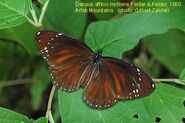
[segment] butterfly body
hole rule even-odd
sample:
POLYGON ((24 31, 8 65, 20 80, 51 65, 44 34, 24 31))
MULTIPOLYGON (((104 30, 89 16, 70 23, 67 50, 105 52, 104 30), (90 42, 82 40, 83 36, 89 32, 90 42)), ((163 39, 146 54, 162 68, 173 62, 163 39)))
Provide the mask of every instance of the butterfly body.
POLYGON ((97 64, 102 57, 102 52, 104 51, 101 50, 99 50, 93 54, 93 59, 92 60, 94 64, 97 64))
POLYGON ((72 92, 77 91, 80 87, 84 88, 83 97, 84 102, 91 107, 98 109, 105 109, 117 103, 118 100, 126 100, 138 98, 146 96, 150 94, 154 91, 155 87, 154 83, 152 80, 142 69, 118 59, 110 57, 106 57, 102 56, 102 49, 94 52, 87 46, 81 42, 66 35, 62 33, 51 31, 42 31, 37 33, 36 37, 36 41, 38 49, 40 50, 41 54, 48 64, 50 68, 50 75, 52 79, 53 84, 57 86, 62 90, 68 92, 72 92))

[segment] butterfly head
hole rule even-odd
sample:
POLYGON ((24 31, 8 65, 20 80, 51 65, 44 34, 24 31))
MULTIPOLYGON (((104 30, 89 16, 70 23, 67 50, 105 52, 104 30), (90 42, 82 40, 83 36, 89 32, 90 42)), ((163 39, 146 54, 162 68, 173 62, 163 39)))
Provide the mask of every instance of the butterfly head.
POLYGON ((92 59, 94 64, 97 64, 102 56, 102 52, 104 51, 100 50, 97 50, 93 55, 93 59, 92 59))

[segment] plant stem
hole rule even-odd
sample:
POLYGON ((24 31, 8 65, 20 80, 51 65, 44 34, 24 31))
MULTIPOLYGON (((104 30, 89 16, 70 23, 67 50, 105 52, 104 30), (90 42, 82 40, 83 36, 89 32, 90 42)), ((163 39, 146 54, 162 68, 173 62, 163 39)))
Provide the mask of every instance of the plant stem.
POLYGON ((10 86, 18 85, 31 83, 31 79, 30 78, 27 78, 23 79, 13 80, 2 82, 0 82, 0 88, 10 86))
POLYGON ((163 79, 164 78, 159 79, 161 78, 157 79, 151 79, 154 81, 158 83, 163 82, 175 82, 173 83, 181 84, 185 85, 185 84, 180 81, 179 79, 175 78, 163 79))
POLYGON ((55 123, 53 119, 51 108, 54 94, 56 87, 57 86, 53 85, 51 90, 49 98, 47 107, 46 116, 50 122, 51 123, 55 123))
POLYGON ((49 2, 49 0, 47 0, 44 5, 42 9, 42 10, 41 14, 39 18, 39 23, 38 21, 39 25, 42 25, 42 21, 48 6, 49 2))
POLYGON ((44 17, 46 11, 49 3, 49 0, 47 0, 44 5, 41 12, 39 19, 37 19, 36 13, 32 5, 31 4, 30 10, 33 20, 27 17, 28 22, 34 26, 40 29, 41 30, 43 30, 42 23, 42 21, 44 17))
POLYGON ((31 5, 30 13, 31 12, 34 22, 36 25, 37 26, 38 25, 38 21, 35 11, 31 5))
POLYGON ((28 17, 27 18, 28 22, 34 26, 37 27, 36 23, 28 17))

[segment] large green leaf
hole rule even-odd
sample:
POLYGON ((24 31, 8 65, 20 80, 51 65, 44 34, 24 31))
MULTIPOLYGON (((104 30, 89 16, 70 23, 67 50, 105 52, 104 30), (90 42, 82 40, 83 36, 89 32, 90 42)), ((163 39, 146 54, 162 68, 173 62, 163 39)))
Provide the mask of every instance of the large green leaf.
POLYGON ((184 31, 173 29, 175 30, 170 30, 164 34, 156 35, 149 36, 143 39, 147 42, 145 42, 147 45, 149 50, 157 60, 164 64, 168 69, 178 76, 180 76, 179 75, 185 66, 185 33, 184 31))
POLYGON ((23 115, 16 112, 12 111, 11 110, 0 107, 0 123, 47 123, 47 119, 46 117, 42 117, 34 121, 35 120, 30 119, 27 117, 23 115))
POLYGON ((46 117, 42 117, 40 118, 33 122, 36 123, 48 123, 48 121, 46 117))
MULTIPOLYGON (((185 6, 181 6, 183 7, 172 8, 170 9, 170 13, 166 14, 167 13, 135 13, 124 15, 123 17, 109 21, 101 21, 95 22, 89 25, 87 30, 86 33, 85 38, 86 44, 90 47, 95 51, 96 51, 98 47, 97 47, 93 37, 92 34, 93 33, 98 44, 100 49, 106 46, 108 47, 104 48, 104 55, 112 56, 121 58, 123 52, 128 50, 131 49, 136 46, 140 39, 148 35, 153 34, 159 34, 167 31, 168 29, 173 28, 178 28, 185 29, 185 22, 184 24, 185 16, 185 6), (109 44, 112 44, 108 46, 107 46, 109 44), (113 42, 116 41, 117 39, 117 42, 113 42)), ((160 0, 166 2, 173 1, 171 0, 160 0)), ((182 4, 185 4, 185 1, 181 0, 182 4)), ((144 2, 151 1, 153 0, 148 0, 144 2)))
POLYGON ((38 54, 38 51, 35 44, 35 38, 36 28, 35 28, 31 25, 29 23, 25 23, 17 27, 14 27, 6 29, 0 30, 0 39, 5 41, 8 40, 14 41, 18 43, 25 48, 28 53, 34 55, 38 54))
POLYGON ((46 11, 46 16, 51 25, 53 26, 55 30, 61 31, 66 33, 77 38, 79 38, 82 34, 84 30, 86 22, 86 13, 75 13, 75 5, 74 5, 76 1, 81 1, 79 0, 54 0, 50 1, 47 12, 46 11))
POLYGON ((27 117, 23 115, 7 109, 3 108, 0 107, 0 123, 22 123, 20 122, 24 123, 22 122, 29 123, 33 123, 33 120, 28 119, 27 117))
POLYGON ((183 106, 183 102, 185 97, 185 92, 181 90, 171 86, 163 84, 159 84, 158 86, 157 84, 156 90, 149 96, 139 99, 128 101, 120 101, 114 106, 113 107, 106 110, 97 110, 90 108, 86 105, 84 103, 81 98, 82 98, 82 94, 83 90, 81 89, 80 91, 72 93, 67 93, 59 91, 59 101, 61 113, 61 116, 64 123, 70 123, 74 122, 81 123, 132 123, 153 123, 156 119, 157 116, 161 119, 161 123, 179 123, 185 115, 185 111, 183 106), (133 118, 134 114, 138 116, 138 118, 133 118))
POLYGON ((27 15, 29 12, 30 0, 0 0, 0 29, 12 27, 19 25, 25 22, 26 20, 27 15))
MULTIPOLYGON (((114 6, 114 7, 109 5, 109 3, 118 3, 121 1, 119 0, 81 0, 85 3, 94 3, 92 4, 95 6, 91 7, 86 8, 90 11, 89 12, 94 14, 97 19, 99 19, 104 20, 109 19, 118 14, 117 11, 118 7, 119 8, 118 6, 114 6), (103 5, 105 6, 101 6, 101 3, 99 6, 97 6, 95 5, 99 2, 103 3, 102 4, 106 4, 109 6, 103 5), (103 8, 104 12, 102 12, 100 11, 99 13, 98 10, 102 10, 103 8), (93 12, 91 11, 95 11, 94 10, 98 12, 93 12), (110 12, 105 12, 105 10, 108 11, 110 12), (114 12, 111 12, 112 11, 114 12)), ((85 7, 81 7, 77 6, 76 8, 83 8, 85 7)))

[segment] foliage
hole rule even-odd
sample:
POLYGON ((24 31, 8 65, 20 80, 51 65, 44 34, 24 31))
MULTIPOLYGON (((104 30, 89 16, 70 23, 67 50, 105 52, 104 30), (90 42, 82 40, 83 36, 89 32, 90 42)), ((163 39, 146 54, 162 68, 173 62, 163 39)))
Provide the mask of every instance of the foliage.
POLYGON ((181 81, 185 83, 185 68, 181 73, 179 78, 180 78, 181 81))
POLYGON ((48 8, 47 13, 46 11, 46 16, 48 20, 54 28, 56 30, 61 30, 65 33, 72 36, 77 38, 81 37, 84 30, 87 19, 87 15, 84 13, 75 13, 75 8, 74 3, 77 1, 81 2, 79 1, 81 0, 52 0, 49 5, 48 8), (57 16, 52 16, 55 15, 57 16))
POLYGON ((1 9, 0 13, 1 17, 0 18, 0 29, 5 28, 14 27, 19 25, 25 22, 26 20, 27 15, 29 12, 30 0, 1 0, 0 3, 0 11, 1 9))
MULTIPOLYGON (((178 77, 180 74, 180 80, 185 83, 185 70, 183 70, 185 66, 185 32, 184 34, 185 25, 184 21, 185 17, 185 6, 177 8, 171 8, 171 12, 167 14, 159 13, 133 13, 121 15, 117 15, 117 13, 105 14, 91 13, 91 18, 89 13, 74 13, 75 8, 74 3, 77 2, 88 2, 84 0, 50 0, 43 21, 43 27, 63 32, 76 38, 83 40, 94 52, 99 48, 103 48, 103 55, 113 57, 122 58, 123 53, 132 49, 142 40, 143 41, 141 45, 145 50, 141 49, 143 55, 148 58, 147 64, 151 64, 150 68, 154 66, 153 61, 154 59, 159 66, 163 66, 157 71, 160 73, 159 77, 178 77), (96 42, 94 40, 93 35, 94 35, 96 42)), ((47 67, 41 58, 35 45, 34 37, 37 30, 32 21, 41 21, 35 17, 39 15, 45 10, 40 7, 45 7, 47 0, 38 0, 38 2, 32 3, 31 0, 0 0, 0 70, 0 81, 5 81, 14 79, 31 78, 32 83, 28 86, 32 103, 22 104, 32 108, 33 112, 39 110, 46 103, 45 94, 46 94, 50 84, 50 79, 48 75, 47 67)), ((116 105, 109 109, 105 110, 97 110, 87 107, 81 98, 83 91, 83 89, 73 93, 66 93, 58 90, 58 95, 59 107, 54 109, 54 113, 60 110, 63 123, 79 122, 77 123, 98 123, 102 122, 107 123, 117 123, 124 122, 142 123, 144 122, 151 123, 160 118, 162 122, 166 123, 169 122, 177 123, 181 122, 185 115, 184 104, 185 95, 184 90, 165 84, 157 84, 156 90, 149 96, 140 99, 127 101, 119 101, 116 105)), ((15 112, 4 108, 0 108, 0 122, 9 123, 18 123, 22 122, 31 123, 46 123, 48 118, 39 116, 34 120, 15 112)), ((5 102, 9 104, 8 97, 2 96, 6 93, 6 89, 0 88, 0 92, 1 97, 0 104, 5 102)), ((153 0, 140 0, 141 2, 146 1, 148 2, 153 0)), ((115 1, 116 0, 106 0, 106 2, 115 1)), ((179 0, 184 4, 185 4, 184 0, 179 0)), ((5 83, 0 82, 0 86, 4 84, 5 83)), ((163 1, 173 1, 171 0, 160 0, 163 1)))
POLYGON ((72 122, 77 121, 80 123, 103 123, 101 122, 108 123, 122 123, 120 122, 126 123, 131 122, 144 123, 142 122, 152 123, 155 121, 156 117, 160 117, 162 122, 166 123, 168 122, 179 123, 185 115, 185 113, 183 103, 185 95, 184 91, 164 84, 159 84, 156 89, 154 93, 151 94, 151 95, 140 99, 127 101, 121 101, 117 103, 114 107, 106 110, 99 110, 90 109, 88 106, 84 105, 83 101, 79 100, 82 96, 83 89, 78 92, 73 93, 75 94, 70 94, 63 92, 59 91, 59 101, 63 118, 63 122, 67 123, 71 123, 72 122), (138 118, 134 118, 133 115, 138 115, 138 118))
POLYGON ((144 39, 146 42, 148 49, 155 57, 158 60, 162 63, 172 72, 178 76, 181 72, 183 69, 185 65, 185 51, 184 53, 185 45, 185 32, 181 30, 173 29, 174 30, 170 30, 164 34, 156 35, 149 36, 144 39))
POLYGON ((46 123, 47 119, 47 118, 44 117, 40 118, 39 119, 34 121, 35 120, 29 119, 27 119, 29 118, 25 116, 20 114, 4 108, 0 108, 0 115, 1 113, 0 118, 0 122, 3 123, 24 123, 22 122, 29 123, 46 123))

